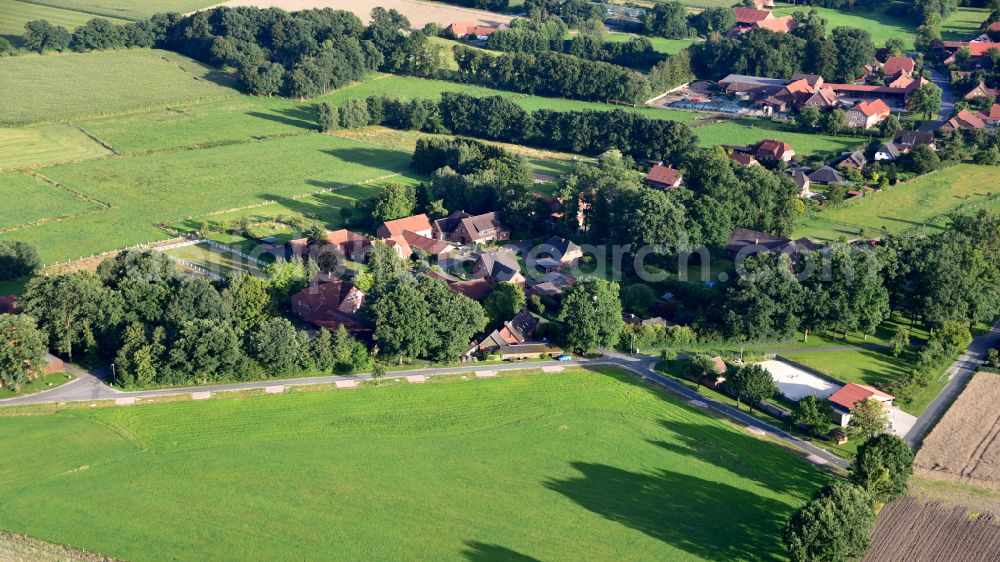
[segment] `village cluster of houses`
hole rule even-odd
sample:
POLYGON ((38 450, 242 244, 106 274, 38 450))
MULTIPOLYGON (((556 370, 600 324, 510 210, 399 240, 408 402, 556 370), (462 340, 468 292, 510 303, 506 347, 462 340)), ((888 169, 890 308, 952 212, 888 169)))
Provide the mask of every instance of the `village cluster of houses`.
MULTIPOLYGON (((505 282, 522 286, 527 293, 547 297, 559 296, 575 282, 575 278, 564 272, 584 256, 581 247, 570 240, 553 236, 532 250, 531 266, 535 269, 532 276, 526 276, 516 253, 508 248, 476 249, 481 246, 509 240, 510 234, 497 213, 473 215, 460 211, 433 221, 423 214, 387 221, 378 226, 375 239, 344 229, 328 231, 322 244, 323 252, 331 249, 347 259, 358 262, 366 261, 374 243, 381 243, 392 249, 402 259, 409 259, 418 252, 445 268, 428 270, 425 274, 448 284, 450 290, 481 302, 492 292, 497 284, 505 282), (471 263, 471 271, 460 273, 461 277, 448 273, 444 270, 459 268, 471 263)), ((304 289, 291 297, 292 313, 317 328, 336 330, 342 326, 350 332, 364 336, 369 330, 359 316, 367 295, 348 278, 321 273, 304 289)), ((500 330, 491 334, 469 349, 463 357, 499 352, 504 359, 519 359, 558 352, 546 343, 530 341, 535 326, 529 319, 535 318, 523 310, 500 330)), ((284 248, 286 256, 296 255, 306 257, 316 250, 308 237, 291 240, 284 248)))

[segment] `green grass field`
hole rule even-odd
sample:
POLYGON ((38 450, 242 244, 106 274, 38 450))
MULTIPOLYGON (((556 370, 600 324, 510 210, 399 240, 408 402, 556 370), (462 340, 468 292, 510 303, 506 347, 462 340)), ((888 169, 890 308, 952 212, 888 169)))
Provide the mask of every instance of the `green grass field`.
POLYGON ((41 165, 92 159, 108 155, 110 151, 90 138, 78 128, 63 124, 16 128, 0 128, 0 171, 41 165))
POLYGON ((97 203, 85 200, 65 190, 23 173, 0 174, 0 198, 9 202, 0 213, 0 232, 45 219, 53 219, 81 214, 98 210, 102 207, 97 203))
MULTIPOLYGON (((410 153, 382 149, 344 139, 317 134, 230 145, 198 150, 184 150, 50 167, 43 170, 45 176, 64 185, 71 186, 88 197, 110 204, 110 209, 71 221, 49 223, 2 233, 0 237, 19 239, 35 244, 46 263, 169 237, 167 233, 156 228, 154 224, 175 222, 201 214, 343 187, 409 172, 410 153)), ((20 209, 0 210, 0 222, 22 222, 20 209)), ((22 180, 19 174, 0 175, 0 189, 17 189, 10 183, 22 180)))
MULTIPOLYGON (((54 25, 63 26, 71 32, 77 27, 94 18, 95 15, 16 0, 0 0, 0 36, 4 37, 17 46, 21 46, 21 37, 25 31, 24 26, 27 22, 40 19, 45 19, 54 25)), ((122 20, 107 18, 116 23, 126 23, 122 20)))
POLYGON ((612 560, 776 559, 784 556, 779 534, 787 516, 829 477, 770 443, 647 388, 613 370, 601 373, 570 370, 556 375, 507 376, 489 380, 369 387, 356 390, 78 410, 6 418, 0 426, 0 475, 5 481, 0 527, 51 541, 134 560, 201 559, 223 560, 336 558, 344 560, 612 560))
POLYGON ((827 21, 827 30, 831 31, 837 27, 853 27, 868 30, 876 47, 880 47, 890 38, 902 38, 908 47, 912 47, 916 27, 910 19, 886 14, 883 9, 871 11, 861 9, 850 11, 803 5, 793 6, 780 4, 774 11, 776 15, 789 15, 797 11, 807 13, 814 9, 827 21))
POLYGON ((0 388, 0 399, 23 396, 40 392, 45 390, 49 390, 67 383, 75 379, 75 376, 64 372, 59 372, 40 376, 21 386, 20 392, 15 393, 11 388, 0 388))
POLYGON ((147 18, 157 13, 167 13, 171 12, 186 13, 219 3, 208 0, 67 0, 25 0, 35 4, 50 6, 83 13, 93 16, 111 17, 134 20, 147 18))
POLYGON ((0 84, 4 85, 4 103, 0 105, 0 125, 12 125, 43 121, 58 121, 113 114, 237 95, 236 91, 222 84, 229 80, 221 72, 178 54, 166 51, 135 49, 131 50, 53 55, 27 55, 0 59, 0 84))
POLYGON ((196 244, 165 251, 166 254, 225 277, 230 278, 238 274, 246 274, 263 275, 261 268, 238 255, 206 244, 196 244))
POLYGON ((765 120, 748 118, 701 126, 694 130, 698 137, 702 146, 712 146, 721 144, 732 145, 748 145, 767 138, 779 139, 790 144, 797 154, 805 156, 828 156, 865 146, 867 140, 863 138, 792 132, 783 131, 775 124, 765 120))
POLYGON ((966 6, 960 6, 947 19, 942 22, 941 30, 943 39, 950 40, 970 40, 976 36, 981 25, 985 21, 989 15, 989 10, 985 8, 977 8, 966 6))
POLYGON ((943 226, 947 214, 954 211, 973 213, 982 208, 1000 210, 1000 192, 996 189, 997 173, 994 167, 959 164, 889 188, 883 192, 870 194, 863 198, 850 200, 839 207, 804 217, 793 233, 794 238, 805 236, 820 240, 835 240, 841 237, 857 237, 863 228, 867 236, 877 236, 884 230, 890 233, 906 231, 916 233, 937 231, 943 226))

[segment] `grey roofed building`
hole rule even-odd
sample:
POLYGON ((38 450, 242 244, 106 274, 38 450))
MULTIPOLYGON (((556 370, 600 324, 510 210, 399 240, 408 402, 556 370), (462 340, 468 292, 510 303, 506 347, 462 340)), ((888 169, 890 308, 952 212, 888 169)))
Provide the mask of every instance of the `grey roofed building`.
POLYGON ((494 282, 510 282, 523 283, 524 279, 520 272, 520 266, 515 255, 509 252, 502 251, 500 252, 491 252, 481 253, 476 260, 473 267, 474 272, 485 277, 494 282))
POLYGON ((846 155, 838 164, 838 167, 862 169, 868 164, 868 161, 864 154, 861 150, 857 150, 846 155))
POLYGON ((896 160, 902 153, 896 143, 884 143, 875 151, 874 158, 876 161, 885 160, 896 160))
POLYGON ((806 251, 818 250, 818 246, 806 238, 792 240, 784 237, 771 235, 745 228, 735 228, 732 233, 726 246, 727 253, 733 257, 746 252, 747 247, 756 251, 750 253, 758 253, 764 251, 794 255, 806 251))
POLYGON ((923 145, 934 146, 935 142, 933 133, 924 131, 900 131, 895 137, 894 142, 898 145, 909 147, 923 145))
POLYGON ((719 81, 719 85, 728 93, 744 92, 763 97, 778 93, 787 84, 788 80, 735 74, 730 74, 719 81))
POLYGON ((844 182, 844 176, 839 171, 832 167, 827 165, 809 174, 809 180, 814 183, 823 184, 832 184, 844 182))

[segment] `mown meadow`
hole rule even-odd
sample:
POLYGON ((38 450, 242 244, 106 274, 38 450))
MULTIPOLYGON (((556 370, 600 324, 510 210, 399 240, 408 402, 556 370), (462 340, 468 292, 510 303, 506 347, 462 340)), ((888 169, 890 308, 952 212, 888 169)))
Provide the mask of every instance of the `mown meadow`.
POLYGON ((574 369, 561 373, 410 385, 401 383, 361 389, 51 412, 41 415, 6 417, 0 427, 1 474, 7 486, 0 504, 0 528, 131 560, 203 559, 236 560, 276 558, 364 560, 434 560, 731 559, 768 560, 784 556, 779 533, 788 515, 826 481, 827 475, 782 449, 640 384, 616 369, 593 372, 574 369))

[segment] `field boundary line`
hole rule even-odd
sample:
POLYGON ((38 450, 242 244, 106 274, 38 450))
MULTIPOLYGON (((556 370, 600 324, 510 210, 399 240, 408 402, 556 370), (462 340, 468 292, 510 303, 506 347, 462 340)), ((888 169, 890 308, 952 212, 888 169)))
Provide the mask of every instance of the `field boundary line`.
POLYGON ((60 183, 38 172, 33 171, 28 174, 39 180, 66 191, 73 195, 79 199, 85 201, 98 204, 106 210, 113 208, 112 204, 100 200, 89 196, 75 189, 60 183))
POLYGON ((366 185, 374 182, 381 181, 402 175, 402 173, 394 173, 361 181, 355 184, 332 188, 325 188, 315 191, 282 198, 269 200, 234 208, 212 211, 198 215, 192 215, 180 220, 191 220, 223 214, 242 211, 274 205, 287 201, 295 201, 309 197, 325 193, 333 193, 360 185, 366 185))
MULTIPOLYGON (((34 0, 14 0, 20 3, 28 4, 45 7, 68 12, 73 12, 85 15, 90 15, 103 18, 114 19, 131 22, 140 21, 129 17, 108 15, 108 14, 85 9, 71 8, 50 3, 34 0)), ((70 30, 71 34, 74 30, 70 30)))
POLYGON ((122 155, 112 145, 99 138, 88 131, 78 124, 73 122, 69 122, 68 125, 77 129, 86 136, 103 147, 110 151, 113 155, 118 156, 122 155))

